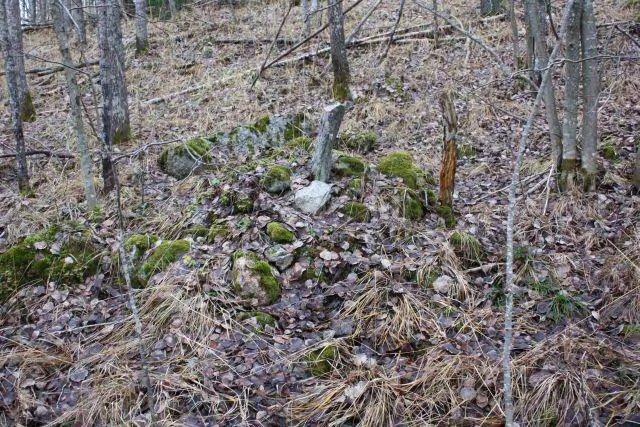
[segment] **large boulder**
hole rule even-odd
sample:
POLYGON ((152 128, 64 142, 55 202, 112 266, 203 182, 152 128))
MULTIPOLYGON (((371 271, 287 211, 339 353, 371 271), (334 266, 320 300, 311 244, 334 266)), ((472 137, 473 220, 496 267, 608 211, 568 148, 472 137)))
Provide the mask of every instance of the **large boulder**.
POLYGON ((99 265, 100 256, 91 240, 90 231, 79 225, 72 222, 53 226, 42 233, 29 236, 0 255, 0 303, 5 302, 14 292, 28 285, 43 285, 49 282, 55 282, 61 285, 72 285, 81 283, 88 277, 96 273, 99 265))
POLYGON ((306 213, 314 215, 316 214, 326 205, 330 198, 331 194, 331 185, 320 181, 313 181, 310 185, 297 191, 294 197, 294 202, 298 209, 306 213))
POLYGON ((240 126, 226 132, 218 132, 202 138, 193 139, 183 143, 177 143, 167 146, 159 158, 159 165, 164 172, 178 179, 183 179, 191 174, 196 173, 208 167, 215 168, 218 160, 213 157, 218 157, 226 163, 230 160, 240 162, 250 158, 258 158, 263 151, 273 148, 283 146, 288 142, 305 135, 308 131, 309 126, 308 121, 303 114, 289 116, 263 117, 252 125, 240 126))

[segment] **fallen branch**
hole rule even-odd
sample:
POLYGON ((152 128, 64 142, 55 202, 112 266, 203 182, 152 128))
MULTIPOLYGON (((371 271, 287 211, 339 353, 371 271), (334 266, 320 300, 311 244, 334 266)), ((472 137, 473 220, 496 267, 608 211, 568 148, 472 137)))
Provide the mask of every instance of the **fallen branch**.
POLYGON ((115 163, 120 160, 125 158, 134 157, 145 151, 149 148, 156 146, 161 146, 166 145, 172 143, 181 141, 181 139, 173 139, 173 140, 151 143, 144 145, 128 153, 125 153, 116 157, 112 158, 112 162, 115 163))
MULTIPOLYGON (((57 72, 63 71, 65 67, 62 65, 51 67, 38 67, 31 69, 25 71, 26 74, 35 74, 40 77, 56 73, 57 72)), ((74 66, 75 70, 95 65, 97 65, 99 61, 97 60, 91 60, 74 66)), ((0 75, 4 75, 4 72, 1 72, 0 75)))
POLYGON ((182 95, 190 94, 209 87, 220 84, 223 84, 237 78, 242 77, 253 72, 253 70, 245 70, 245 71, 220 79, 210 83, 193 86, 177 92, 171 93, 167 95, 160 97, 151 99, 145 102, 150 105, 161 103, 182 95))
MULTIPOLYGON (((26 156, 39 155, 46 155, 51 157, 66 158, 72 158, 76 157, 73 154, 65 152, 54 152, 47 150, 32 150, 25 153, 26 156)), ((8 158, 18 156, 14 153, 10 153, 8 154, 0 154, 0 158, 8 158)))

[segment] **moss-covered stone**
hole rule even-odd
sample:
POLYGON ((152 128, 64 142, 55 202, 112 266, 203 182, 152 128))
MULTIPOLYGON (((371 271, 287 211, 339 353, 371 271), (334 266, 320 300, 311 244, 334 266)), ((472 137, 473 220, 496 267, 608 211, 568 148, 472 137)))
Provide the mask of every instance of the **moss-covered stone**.
POLYGON ((275 318, 271 315, 267 313, 260 311, 245 311, 247 312, 242 312, 237 315, 237 319, 241 322, 250 319, 254 318, 257 326, 258 331, 263 331, 267 325, 273 328, 276 326, 276 322, 275 318))
POLYGON ((174 241, 165 241, 156 247, 151 254, 142 264, 137 270, 132 281, 133 287, 144 287, 152 276, 164 270, 172 263, 178 260, 190 250, 190 243, 185 240, 178 240, 174 241))
POLYGON ((150 234, 135 234, 126 239, 124 246, 125 252, 129 255, 133 254, 134 258, 134 262, 142 257, 150 248, 154 246, 159 239, 159 236, 150 234))
POLYGON ((217 237, 226 238, 229 233, 229 229, 228 225, 225 221, 224 223, 214 223, 210 228, 207 234, 207 242, 212 243, 216 240, 217 237))
POLYGON ((295 234, 291 231, 286 228, 284 224, 277 222, 270 222, 267 226, 267 235, 276 243, 292 243, 295 239, 295 234))
POLYGON ((354 157, 344 156, 340 156, 335 162, 333 167, 335 172, 341 176, 356 176, 360 177, 364 175, 366 171, 366 164, 360 159, 354 157))
POLYGON ((350 201, 344 204, 346 205, 342 208, 342 212, 353 219, 358 222, 368 222, 370 219, 370 212, 368 208, 363 204, 359 202, 354 201, 350 201))
POLYGON ((422 219, 425 213, 423 203, 417 195, 410 191, 404 191, 400 196, 400 212, 403 217, 407 219, 416 221, 422 219))
POLYGON ((281 194, 290 189, 291 183, 291 172, 286 166, 271 166, 261 181, 261 185, 271 194, 281 194))
POLYGON ((366 153, 372 151, 377 145, 377 136, 375 132, 371 131, 365 131, 344 137, 343 136, 342 140, 347 149, 362 153, 366 153))
POLYGON ((222 194, 220 201, 222 206, 231 208, 233 214, 246 214, 250 213, 253 209, 253 200, 246 194, 233 190, 229 190, 222 194))
POLYGON ((172 144, 166 147, 161 154, 158 160, 160 168, 166 173, 178 179, 182 179, 203 168, 206 163, 210 163, 212 159, 209 153, 211 146, 211 142, 204 138, 196 138, 183 143, 172 144))
POLYGON ((452 207, 446 206, 441 205, 436 207, 436 212, 444 221, 446 228, 454 228, 456 224, 456 219, 452 207))
POLYGON ((388 176, 402 178, 404 182, 409 188, 416 189, 418 188, 418 169, 414 166, 412 158, 410 154, 401 150, 400 152, 392 153, 384 157, 380 162, 378 168, 380 172, 388 176))
POLYGON ((239 296, 250 300, 255 299, 259 305, 270 305, 277 301, 281 293, 281 288, 279 283, 270 264, 252 252, 237 251, 233 256, 233 289, 239 296))
POLYGON ((329 345, 321 349, 311 352, 305 359, 309 373, 315 377, 323 377, 330 373, 333 369, 338 357, 338 351, 336 347, 332 345, 329 345))
POLYGON ((5 302, 13 293, 22 288, 30 285, 45 284, 50 281, 63 285, 70 285, 84 282, 85 278, 95 274, 99 265, 99 257, 96 253, 96 248, 91 242, 89 232, 76 224, 65 224, 57 226, 53 226, 44 232, 27 237, 0 255, 0 303, 5 302))

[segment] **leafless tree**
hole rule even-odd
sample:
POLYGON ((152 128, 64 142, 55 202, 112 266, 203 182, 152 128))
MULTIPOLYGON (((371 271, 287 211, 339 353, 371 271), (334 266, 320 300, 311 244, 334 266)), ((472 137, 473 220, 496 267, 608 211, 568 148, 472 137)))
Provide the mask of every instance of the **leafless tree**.
POLYGON ((134 0, 135 8, 135 18, 136 40, 136 53, 139 55, 143 54, 147 52, 149 46, 147 26, 147 7, 146 0, 134 0))
POLYGON ((331 57, 334 77, 333 88, 333 96, 336 101, 343 102, 349 100, 351 96, 349 87, 350 83, 350 74, 346 48, 343 24, 344 20, 341 0, 330 0, 328 11, 329 15, 330 29, 331 57))
POLYGON ((120 25, 120 7, 117 0, 99 0, 97 4, 99 48, 100 52, 100 78, 103 102, 102 115, 102 158, 104 191, 112 191, 115 185, 115 175, 110 154, 112 145, 128 140, 131 136, 126 83, 124 50, 120 25))
POLYGON ((23 194, 27 194, 31 191, 25 152, 25 145, 22 122, 20 111, 20 96, 18 78, 16 71, 15 51, 11 45, 7 17, 6 3, 2 0, 0 2, 0 49, 3 55, 7 86, 9 97, 11 118, 14 138, 16 145, 17 174, 19 191, 23 194))
POLYGON ((495 15, 501 12, 501 6, 502 0, 481 0, 480 10, 482 16, 488 16, 495 15))
MULTIPOLYGON (((81 45, 86 45, 86 31, 84 10, 83 1, 81 0, 71 0, 69 9, 73 20, 73 24, 75 29, 76 38, 77 42, 81 45)), ((53 16, 53 9, 52 14, 53 16)))
POLYGON ((23 122, 33 122, 36 118, 36 113, 31 94, 29 90, 25 72, 22 35, 20 5, 19 0, 4 0, 6 5, 6 16, 9 35, 9 40, 13 56, 18 83, 20 110, 20 115, 23 122))
POLYGON ((87 204, 90 209, 97 205, 97 200, 92 171, 92 163, 83 122, 80 99, 80 94, 76 80, 76 74, 69 46, 69 40, 67 28, 65 28, 63 15, 69 9, 67 0, 52 0, 51 9, 55 32, 62 60, 69 98, 70 106, 70 111, 74 130, 76 135, 78 151, 80 158, 82 177, 87 204))
POLYGON ((592 0, 584 0, 584 4, 581 23, 583 82, 583 106, 582 137, 582 164, 583 186, 586 191, 592 191, 595 186, 597 144, 598 138, 597 128, 598 124, 597 106, 600 90, 600 80, 598 68, 597 53, 597 31, 592 0))

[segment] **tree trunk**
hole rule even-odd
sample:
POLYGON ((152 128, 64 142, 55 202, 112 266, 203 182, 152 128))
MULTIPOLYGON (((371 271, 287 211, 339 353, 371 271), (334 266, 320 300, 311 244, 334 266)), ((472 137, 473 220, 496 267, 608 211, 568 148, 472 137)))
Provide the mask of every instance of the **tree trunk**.
POLYGON ((441 94, 439 101, 442 111, 444 123, 444 139, 442 163, 439 178, 439 201, 441 206, 452 207, 452 198, 455 187, 456 155, 456 150, 457 118, 453 101, 453 96, 450 91, 446 91, 441 94))
POLYGON ((106 192, 113 190, 115 183, 115 177, 111 160, 111 148, 113 144, 117 144, 130 139, 130 128, 125 73, 124 51, 120 26, 120 9, 116 0, 98 0, 97 5, 99 49, 100 53, 100 78, 103 102, 102 115, 102 147, 101 151, 103 171, 104 188, 106 192))
MULTIPOLYGON (((75 25, 74 25, 77 43, 82 46, 86 45, 86 29, 85 22, 83 0, 71 0, 70 10, 74 21, 75 25)), ((53 9, 52 14, 53 16, 53 9)))
POLYGON ((501 0, 481 0, 481 4, 480 7, 482 16, 489 16, 499 14, 501 11, 501 0))
MULTIPOLYGON (((535 52, 535 37, 533 29, 534 27, 531 22, 531 6, 525 2, 525 13, 526 35, 526 66, 529 71, 529 80, 537 86, 540 86, 540 74, 536 70, 535 63, 536 59, 535 52)), ((534 92, 538 91, 536 87, 532 86, 531 89, 534 92)))
POLYGON ((331 174, 332 162, 332 149, 335 143, 346 109, 344 104, 340 103, 335 103, 324 108, 323 117, 322 115, 319 131, 316 142, 314 155, 312 161, 312 170, 316 181, 328 182, 331 174))
POLYGON ((302 13, 303 23, 303 30, 302 35, 303 39, 305 39, 309 36, 310 32, 310 18, 309 1, 307 0, 301 0, 302 13))
POLYGON ((26 160, 24 139, 22 121, 20 111, 20 96, 18 78, 16 71, 16 62, 14 58, 14 50, 11 46, 9 26, 7 20, 7 12, 5 0, 0 0, 0 49, 3 54, 5 73, 10 104, 13 133, 16 144, 17 175, 19 192, 23 194, 27 194, 31 191, 26 160))
MULTIPOLYGON (((515 10, 515 0, 509 0, 509 9, 511 32, 512 38, 513 60, 513 66, 516 71, 521 69, 519 53, 519 34, 518 27, 517 18, 515 10)), ((437 27, 436 32, 437 34, 437 27)))
POLYGON ((68 4, 66 0, 57 0, 52 2, 52 15, 55 32, 62 60, 68 92, 70 104, 70 109, 73 125, 77 140, 78 151, 80 158, 82 177, 87 204, 90 209, 94 208, 97 204, 97 200, 92 171, 92 162, 89 150, 84 126, 82 118, 82 111, 80 105, 80 94, 78 90, 73 62, 69 47, 68 33, 64 26, 64 21, 63 16, 65 12, 61 7, 61 3, 68 9, 68 4))
POLYGON ((170 19, 174 19, 176 15, 177 11, 175 0, 164 0, 166 10, 165 13, 168 11, 170 19))
POLYGON ((640 193, 640 136, 635 136, 635 163, 633 175, 632 180, 634 186, 637 193, 640 193))
POLYGON ((592 191, 595 187, 596 166, 598 114, 597 106, 600 89, 600 79, 598 69, 598 60, 594 59, 597 55, 597 31, 592 0, 584 0, 584 6, 581 24, 583 71, 583 95, 584 105, 582 126, 583 130, 582 161, 583 187, 585 191, 592 191))
POLYGON ((343 16, 341 0, 330 0, 328 11, 329 12, 330 30, 331 56, 334 76, 333 89, 333 96, 336 101, 343 102, 349 100, 351 97, 349 85, 350 83, 350 74, 346 50, 343 23, 344 19, 343 16))
POLYGON ((28 6, 29 4, 28 11, 28 19, 31 24, 36 24, 37 15, 36 12, 36 0, 28 0, 28 6))
POLYGON ((136 40, 136 54, 141 55, 147 52, 149 46, 147 26, 147 7, 146 0, 135 0, 135 18, 136 40))
POLYGON ((36 113, 31 94, 29 90, 25 72, 22 35, 20 5, 19 0, 0 0, 1 1, 6 1, 6 16, 9 33, 9 39, 14 61, 17 78, 19 94, 19 109, 22 122, 34 122, 36 118, 36 113))
POLYGON ((578 105, 580 82, 580 30, 582 11, 581 1, 575 1, 572 8, 565 37, 565 56, 567 60, 565 64, 565 95, 562 149, 562 159, 560 189, 568 189, 574 187, 578 158, 576 137, 577 127, 578 105))
POLYGON ((440 33, 438 14, 437 16, 438 8, 438 2, 437 0, 433 0, 432 3, 432 7, 434 12, 434 47, 437 48, 439 47, 439 31, 440 33))
MULTIPOLYGON (((541 72, 547 66, 548 56, 546 38, 546 21, 545 14, 540 12, 536 0, 526 0, 526 4, 529 12, 529 23, 534 40, 534 44, 536 57, 535 64, 535 68, 537 72, 541 72)), ((562 158, 562 129, 557 115, 555 95, 553 85, 550 83, 544 86, 543 96, 547 120, 549 128, 553 161, 557 171, 560 170, 562 158)), ((545 0, 542 0, 543 5, 545 0)))

